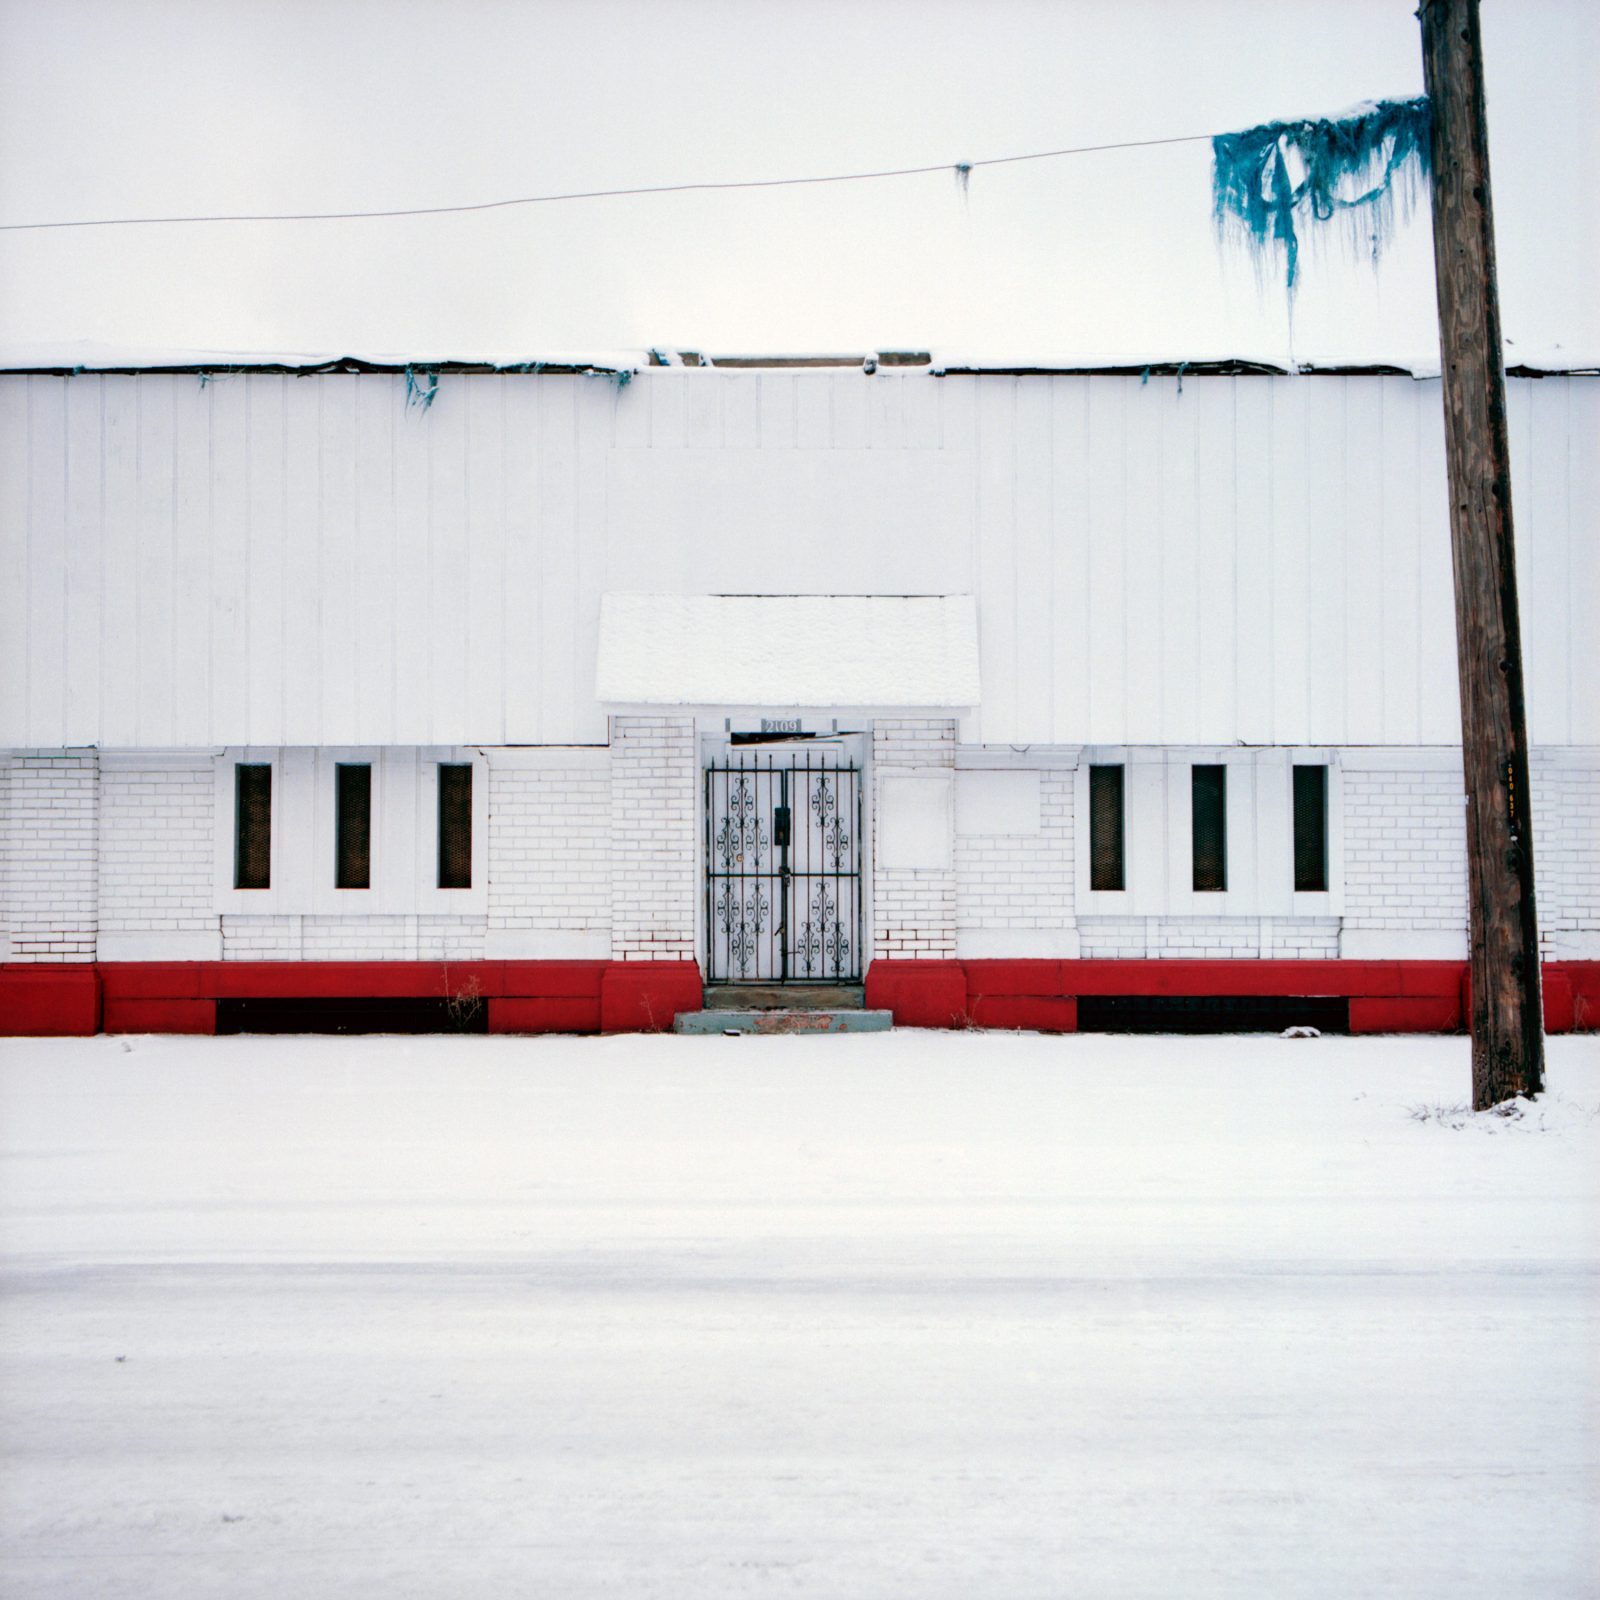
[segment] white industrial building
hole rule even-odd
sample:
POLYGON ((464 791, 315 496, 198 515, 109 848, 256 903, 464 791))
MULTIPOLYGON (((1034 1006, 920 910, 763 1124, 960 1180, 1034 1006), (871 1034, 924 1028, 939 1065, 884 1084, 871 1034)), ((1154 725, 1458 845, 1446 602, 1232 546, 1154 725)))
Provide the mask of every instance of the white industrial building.
MULTIPOLYGON (((0 375, 0 1027, 33 1032, 234 1026, 287 1001, 448 1004, 499 1031, 656 1027, 699 1005, 703 983, 857 986, 906 1022, 1100 1027, 1152 1004, 1318 998, 1328 1026, 1459 1028, 1466 953, 1463 791, 1439 383, 1396 370, 1281 374, 1257 369, 1003 370, 916 359, 648 364, 640 360, 495 370, 334 362, 189 363, 0 375)), ((1547 372, 1508 379, 1540 916, 1551 1027, 1600 1021, 1600 376, 1547 372)))

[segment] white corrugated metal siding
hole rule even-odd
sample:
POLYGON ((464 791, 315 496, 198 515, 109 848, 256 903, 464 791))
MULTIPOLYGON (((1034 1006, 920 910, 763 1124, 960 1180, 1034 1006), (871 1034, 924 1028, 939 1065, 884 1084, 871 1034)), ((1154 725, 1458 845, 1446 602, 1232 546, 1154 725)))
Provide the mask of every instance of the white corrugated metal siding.
MULTIPOLYGON (((443 375, 432 407, 407 406, 402 376, 6 376, 0 394, 0 746, 601 742, 606 733, 593 681, 600 596, 605 592, 978 594, 984 699, 965 736, 990 743, 1441 743, 1459 738, 1438 383, 1379 377, 1201 378, 943 378, 916 372, 649 370, 621 389, 604 377, 443 375)), ((1600 743, 1594 620, 1600 612, 1600 380, 1556 378, 1509 383, 1522 606, 1532 735, 1541 743, 1600 743)))

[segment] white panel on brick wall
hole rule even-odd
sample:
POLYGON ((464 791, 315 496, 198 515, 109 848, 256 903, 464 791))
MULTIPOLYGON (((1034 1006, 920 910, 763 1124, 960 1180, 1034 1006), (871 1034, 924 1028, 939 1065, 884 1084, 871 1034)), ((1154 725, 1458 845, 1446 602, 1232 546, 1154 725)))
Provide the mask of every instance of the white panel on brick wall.
MULTIPOLYGON (((602 377, 445 373, 430 406, 409 405, 401 374, 235 375, 210 384, 188 374, 0 378, 0 747, 604 743, 607 725, 593 688, 603 592, 976 594, 984 699, 962 736, 986 744, 1450 743, 1460 739, 1439 384, 1400 377, 943 377, 917 372, 644 369, 622 390, 602 377)), ((1600 378, 1558 377, 1507 384, 1531 737, 1544 745, 1600 744, 1600 677, 1591 664, 1600 585, 1600 378)))
POLYGON ((914 869, 947 870, 951 865, 953 772, 911 771, 883 771, 878 780, 877 866, 887 870, 914 869))
POLYGON ((963 770, 956 775, 956 828, 961 837, 1036 835, 1041 831, 1041 773, 1037 771, 963 770))

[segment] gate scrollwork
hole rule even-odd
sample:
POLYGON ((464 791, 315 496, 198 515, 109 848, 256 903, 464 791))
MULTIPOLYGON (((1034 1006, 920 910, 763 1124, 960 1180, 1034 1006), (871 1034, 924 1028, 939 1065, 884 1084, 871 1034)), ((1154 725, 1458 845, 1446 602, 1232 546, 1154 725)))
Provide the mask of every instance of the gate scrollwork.
POLYGON ((715 842, 716 854, 725 872, 741 867, 749 871, 760 871, 763 858, 769 850, 769 836, 747 776, 741 775, 736 784, 730 784, 726 810, 719 822, 715 842))
POLYGON ((747 895, 741 895, 733 884, 725 882, 716 902, 716 915, 727 945, 730 961, 736 966, 739 978, 748 977, 757 962, 759 937, 766 927, 771 909, 770 900, 759 884, 754 886, 747 895))
POLYGON ((810 809, 820 831, 820 838, 825 864, 834 872, 845 870, 850 844, 850 838, 838 810, 834 783, 828 773, 817 774, 810 800, 810 809))
POLYGON ((798 925, 794 945, 795 954, 804 976, 829 976, 837 979, 845 973, 850 964, 851 942, 841 917, 837 897, 829 893, 826 882, 813 885, 806 918, 798 925))

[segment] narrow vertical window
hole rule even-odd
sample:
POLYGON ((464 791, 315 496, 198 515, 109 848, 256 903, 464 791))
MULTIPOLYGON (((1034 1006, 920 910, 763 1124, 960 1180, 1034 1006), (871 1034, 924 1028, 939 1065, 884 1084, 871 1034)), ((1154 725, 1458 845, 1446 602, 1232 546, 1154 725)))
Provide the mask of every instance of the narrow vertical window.
POLYGON ((371 766, 367 764, 337 764, 336 769, 336 887, 340 889, 368 889, 370 885, 371 789, 371 766))
POLYGON ((1226 855, 1226 768, 1220 764, 1192 766, 1192 811, 1193 889, 1197 892, 1224 892, 1227 886, 1226 855))
POLYGON ((236 765, 236 817, 234 886, 238 889, 266 889, 270 887, 272 769, 270 764, 240 764, 236 765))
POLYGON ((472 828, 472 767, 467 764, 441 764, 438 769, 439 824, 438 841, 438 886, 442 889, 471 888, 472 828))
POLYGON ((1328 768, 1323 765, 1295 765, 1293 771, 1294 888, 1298 892, 1322 892, 1328 889, 1327 798, 1328 768))
POLYGON ((1092 891, 1121 891, 1125 888, 1124 820, 1124 767, 1120 765, 1093 765, 1090 769, 1090 825, 1091 887, 1092 891))

